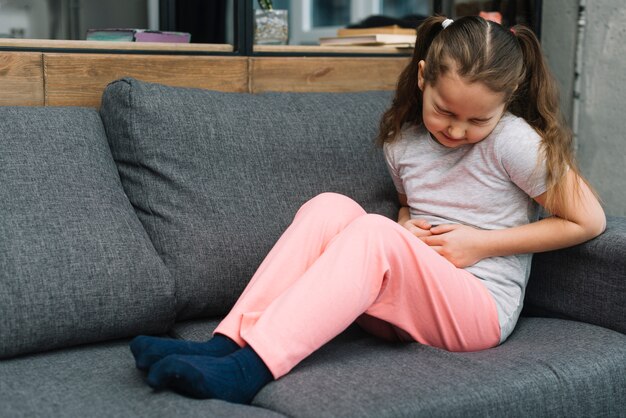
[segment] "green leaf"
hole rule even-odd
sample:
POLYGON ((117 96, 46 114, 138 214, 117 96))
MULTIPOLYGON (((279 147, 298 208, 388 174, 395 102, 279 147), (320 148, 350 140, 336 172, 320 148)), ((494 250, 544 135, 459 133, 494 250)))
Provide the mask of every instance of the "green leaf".
POLYGON ((272 0, 258 0, 259 5, 262 9, 267 10, 271 10, 273 9, 272 0))

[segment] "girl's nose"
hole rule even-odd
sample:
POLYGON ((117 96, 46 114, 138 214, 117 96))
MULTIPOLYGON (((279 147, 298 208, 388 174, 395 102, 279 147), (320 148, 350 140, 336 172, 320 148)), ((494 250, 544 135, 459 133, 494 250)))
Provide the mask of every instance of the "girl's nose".
POLYGON ((462 139, 465 135, 465 130, 462 126, 456 125, 450 125, 448 129, 448 136, 454 139, 462 139))

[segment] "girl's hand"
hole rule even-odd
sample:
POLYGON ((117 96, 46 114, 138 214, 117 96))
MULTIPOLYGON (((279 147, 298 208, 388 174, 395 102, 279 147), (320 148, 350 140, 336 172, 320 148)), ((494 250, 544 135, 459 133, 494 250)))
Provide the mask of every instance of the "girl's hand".
POLYGON ((414 235, 419 238, 429 236, 433 235, 430 230, 431 226, 426 220, 422 219, 410 219, 401 225, 414 235))
POLYGON ((481 242, 483 241, 482 236, 486 231, 480 230, 469 226, 456 224, 443 224, 430 228, 431 236, 422 236, 420 239, 449 261, 459 268, 470 266, 474 264, 486 256, 482 252, 481 242))

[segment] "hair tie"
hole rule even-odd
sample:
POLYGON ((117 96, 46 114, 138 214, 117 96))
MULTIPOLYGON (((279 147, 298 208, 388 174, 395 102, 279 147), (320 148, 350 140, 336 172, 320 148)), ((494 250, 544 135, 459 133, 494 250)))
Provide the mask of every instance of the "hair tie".
POLYGON ((450 24, 454 22, 454 20, 452 19, 445 19, 442 23, 443 30, 444 29, 446 29, 450 24))

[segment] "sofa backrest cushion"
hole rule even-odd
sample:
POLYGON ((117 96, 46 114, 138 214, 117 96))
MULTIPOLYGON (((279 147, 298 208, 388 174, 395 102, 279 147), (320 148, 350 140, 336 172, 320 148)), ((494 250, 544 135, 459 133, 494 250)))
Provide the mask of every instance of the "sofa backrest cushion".
POLYGON ((568 248, 535 254, 533 260, 528 286, 525 297, 525 315, 551 316, 575 320, 597 325, 618 331, 626 335, 626 217, 608 216, 606 231, 590 241, 568 248))
POLYGON ((129 336, 139 333, 165 332, 174 320, 174 288, 172 279, 135 214, 124 192, 109 149, 100 117, 95 110, 82 108, 0 107, 0 358, 72 345, 129 336))
POLYGON ((262 260, 291 221, 300 205, 321 192, 338 192, 352 197, 368 211, 395 217, 397 212, 395 191, 385 167, 382 152, 373 142, 380 116, 390 101, 390 92, 335 93, 279 93, 247 94, 172 87, 124 78, 109 85, 105 91, 100 111, 124 187, 143 224, 177 283, 177 319, 223 315, 230 309, 262 260))

